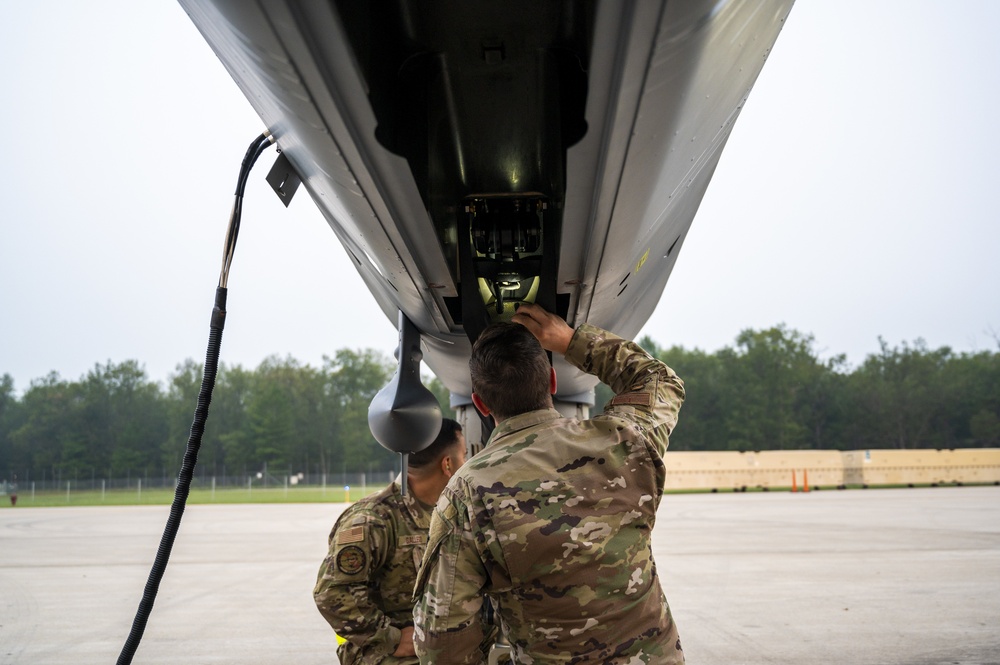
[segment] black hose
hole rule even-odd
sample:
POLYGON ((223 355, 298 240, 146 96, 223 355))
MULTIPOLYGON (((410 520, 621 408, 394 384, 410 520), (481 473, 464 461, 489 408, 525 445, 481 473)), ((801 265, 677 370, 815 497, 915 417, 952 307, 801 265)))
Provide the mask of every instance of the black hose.
POLYGON ((258 137, 250 144, 242 162, 235 192, 235 198, 225 243, 222 270, 220 276, 219 286, 227 287, 228 274, 238 238, 242 213, 242 205, 245 188, 249 173, 257 159, 272 141, 269 133, 265 132, 258 137))
POLYGON ((252 142, 242 162, 236 190, 236 196, 225 242, 223 265, 212 314, 209 341, 202 383, 185 453, 179 474, 169 517, 131 629, 116 665, 130 665, 141 640, 159 588, 185 508, 206 422, 217 373, 222 334, 225 325, 228 274, 237 239, 242 211, 242 199, 249 173, 256 160, 272 141, 269 134, 265 132, 252 142))
POLYGON ((210 333, 202 384, 186 450, 178 477, 169 517, 129 635, 117 661, 118 665, 130 664, 141 639, 164 573, 183 514, 207 419, 216 377, 226 312, 227 288, 217 287, 212 315, 210 333))

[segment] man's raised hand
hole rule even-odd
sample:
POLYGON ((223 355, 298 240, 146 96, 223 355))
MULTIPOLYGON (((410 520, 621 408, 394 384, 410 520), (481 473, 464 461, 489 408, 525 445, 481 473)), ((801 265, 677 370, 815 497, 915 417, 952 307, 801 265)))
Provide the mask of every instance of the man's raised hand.
POLYGON ((573 329, 560 317, 547 311, 539 305, 530 303, 525 303, 520 305, 512 318, 513 322, 523 325, 536 337, 544 349, 561 355, 565 355, 574 333, 573 329))

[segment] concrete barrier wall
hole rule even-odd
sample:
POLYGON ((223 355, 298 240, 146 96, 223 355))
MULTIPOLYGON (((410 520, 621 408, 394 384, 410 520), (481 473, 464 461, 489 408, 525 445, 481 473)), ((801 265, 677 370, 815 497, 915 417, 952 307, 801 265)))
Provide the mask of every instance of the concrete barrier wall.
POLYGON ((680 451, 668 452, 666 456, 666 490, 701 489, 723 490, 748 488, 787 489, 794 485, 801 489, 806 482, 812 487, 832 488, 847 485, 882 485, 952 483, 1000 483, 1000 449, 919 450, 864 450, 856 451, 808 450, 743 452, 729 451, 695 452, 680 451))
POLYGON ((667 474, 666 489, 701 489, 788 488, 792 486, 794 472, 796 484, 801 487, 807 473, 809 483, 831 486, 842 484, 844 473, 842 457, 840 451, 819 451, 798 450, 784 451, 739 452, 735 451, 693 452, 682 451, 668 452, 666 458, 667 474))
POLYGON ((876 485, 891 484, 976 483, 990 483, 1000 481, 1000 449, 956 449, 952 450, 865 450, 844 452, 846 484, 876 485))

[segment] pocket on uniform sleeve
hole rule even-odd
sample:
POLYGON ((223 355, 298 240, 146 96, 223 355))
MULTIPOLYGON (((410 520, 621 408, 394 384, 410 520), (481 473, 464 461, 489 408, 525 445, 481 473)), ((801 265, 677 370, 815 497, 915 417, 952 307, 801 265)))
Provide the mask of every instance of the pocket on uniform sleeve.
POLYGON ((435 514, 431 522, 427 545, 414 587, 414 599, 418 604, 424 601, 429 612, 436 616, 440 616, 439 608, 447 608, 450 604, 454 589, 454 551, 449 551, 455 546, 448 542, 454 534, 454 526, 452 522, 458 511, 450 503, 441 515, 435 514))

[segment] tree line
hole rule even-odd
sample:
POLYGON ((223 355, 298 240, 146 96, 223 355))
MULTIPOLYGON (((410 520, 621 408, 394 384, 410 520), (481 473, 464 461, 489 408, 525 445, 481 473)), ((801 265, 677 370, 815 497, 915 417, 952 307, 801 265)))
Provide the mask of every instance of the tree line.
MULTIPOLYGON (((882 340, 881 350, 851 369, 842 355, 822 360, 811 336, 779 326, 742 332, 733 345, 712 353, 680 347, 662 348, 647 337, 639 343, 675 369, 684 381, 688 396, 671 443, 672 450, 736 450, 1000 447, 1000 352, 954 353, 948 348, 930 349, 921 341, 892 348, 882 340)), ((97 365, 77 381, 66 381, 55 373, 33 381, 20 397, 9 374, 0 377, 0 475, 42 480, 176 475, 184 453, 202 378, 202 365, 187 359, 163 385, 149 378, 136 360, 97 365)), ((394 363, 374 350, 340 350, 317 368, 289 358, 270 357, 253 370, 221 364, 198 460, 198 475, 244 476, 264 468, 310 474, 371 472, 395 469, 399 459, 374 441, 367 427, 368 403, 393 375, 394 363)), ((428 380, 447 414, 448 394, 438 380, 428 380)), ((610 389, 599 385, 596 410, 610 397, 610 389)))
MULTIPOLYGON (((671 444, 671 450, 889 449, 981 447, 1000 447, 1000 352, 954 353, 948 346, 930 350, 922 340, 893 347, 880 338, 880 352, 868 356, 858 367, 850 368, 843 354, 822 361, 815 348, 813 336, 780 326, 762 330, 746 330, 739 334, 734 345, 712 353, 675 347, 663 350, 647 337, 639 343, 673 368, 684 379, 687 395, 671 444)), ((611 396, 606 387, 599 386, 601 401, 611 396)))
MULTIPOLYGON (((203 366, 189 359, 180 365, 163 386, 149 378, 137 360, 97 365, 78 381, 66 381, 55 373, 33 381, 18 399, 10 375, 0 377, 0 472, 38 480, 176 476, 185 451, 202 382, 203 366)), ((395 366, 379 352, 342 350, 316 368, 289 358, 268 357, 254 370, 224 363, 220 365, 199 453, 196 474, 211 476, 245 476, 269 467, 275 471, 316 474, 388 470, 398 465, 398 457, 376 444, 367 427, 367 409, 372 398, 390 379, 395 366)))

